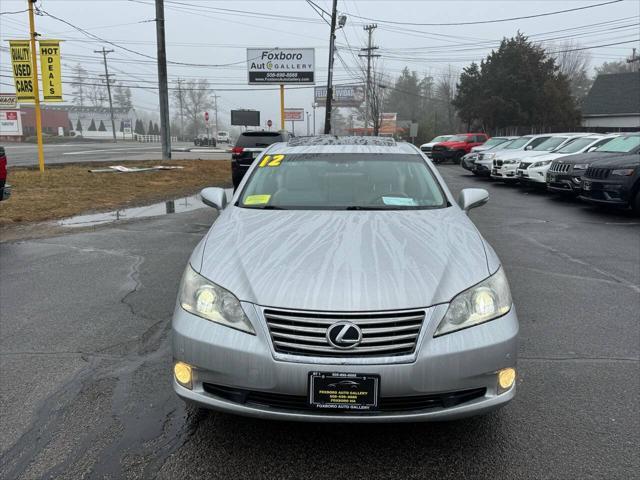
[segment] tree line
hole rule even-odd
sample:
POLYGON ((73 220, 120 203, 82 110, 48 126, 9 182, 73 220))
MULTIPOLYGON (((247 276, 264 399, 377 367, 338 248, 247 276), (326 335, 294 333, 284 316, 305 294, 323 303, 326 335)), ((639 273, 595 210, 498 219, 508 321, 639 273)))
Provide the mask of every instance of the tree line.
MULTIPOLYGON (((471 63, 459 75, 450 68, 435 78, 429 75, 420 76, 407 68, 385 88, 384 112, 398 112, 398 118, 419 123, 419 142, 426 141, 440 134, 462 131, 483 131, 493 134, 520 134, 535 131, 556 131, 577 129, 581 122, 580 107, 594 80, 589 73, 590 61, 589 54, 571 42, 556 46, 550 51, 530 41, 524 34, 519 33, 511 38, 504 38, 499 47, 479 63, 471 63)), ((595 69, 596 75, 636 70, 637 66, 621 61, 605 63, 595 69)))

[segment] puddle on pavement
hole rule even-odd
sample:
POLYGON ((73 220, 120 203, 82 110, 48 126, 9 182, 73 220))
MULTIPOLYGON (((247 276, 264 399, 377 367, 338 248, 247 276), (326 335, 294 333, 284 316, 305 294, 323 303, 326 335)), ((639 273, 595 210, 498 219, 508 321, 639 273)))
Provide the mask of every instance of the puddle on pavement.
POLYGON ((206 207, 196 195, 188 197, 162 202, 146 206, 121 209, 109 212, 76 216, 61 220, 56 223, 60 226, 69 227, 81 227, 92 226, 116 222, 123 220, 127 220, 158 216, 175 213, 180 213, 206 207))

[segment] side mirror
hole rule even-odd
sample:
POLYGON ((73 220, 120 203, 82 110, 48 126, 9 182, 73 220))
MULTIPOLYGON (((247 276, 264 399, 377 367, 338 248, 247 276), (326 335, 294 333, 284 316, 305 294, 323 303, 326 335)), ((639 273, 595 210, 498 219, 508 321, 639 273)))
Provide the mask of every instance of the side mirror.
POLYGON ((485 189, 471 188, 461 190, 458 199, 458 203, 460 207, 467 213, 470 209, 484 205, 489 199, 489 193, 485 189))
POLYGON ((587 153, 595 151, 598 147, 599 146, 591 146, 593 147, 589 147, 586 151, 587 153))
POLYGON ((530 145, 528 146, 526 146, 525 149, 527 151, 531 150, 534 148, 530 145))
POLYGON ((227 203, 227 199, 225 190, 221 188, 215 187, 209 187, 202 190, 200 195, 203 203, 218 210, 222 210, 226 207, 227 203))

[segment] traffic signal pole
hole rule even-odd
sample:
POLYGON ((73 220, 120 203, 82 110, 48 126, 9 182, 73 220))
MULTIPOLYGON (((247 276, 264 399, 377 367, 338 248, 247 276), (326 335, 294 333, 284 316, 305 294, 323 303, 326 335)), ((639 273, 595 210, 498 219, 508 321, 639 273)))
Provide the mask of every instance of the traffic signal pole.
POLYGON ((35 25, 33 5, 36 0, 27 0, 28 2, 30 33, 30 41, 32 62, 33 78, 34 105, 36 125, 36 131, 38 147, 38 153, 39 169, 42 174, 45 168, 43 147, 42 124, 40 101, 40 97, 38 81, 37 55, 36 40, 37 33, 35 31, 35 25))

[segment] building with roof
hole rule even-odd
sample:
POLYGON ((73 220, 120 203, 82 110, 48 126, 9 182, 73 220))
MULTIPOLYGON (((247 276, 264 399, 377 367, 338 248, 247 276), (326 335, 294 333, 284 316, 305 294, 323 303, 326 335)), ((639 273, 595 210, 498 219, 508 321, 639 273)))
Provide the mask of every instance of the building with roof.
POLYGON ((640 130, 640 72, 634 72, 599 75, 596 79, 584 102, 582 109, 583 120, 581 125, 595 131, 635 131, 640 130))

